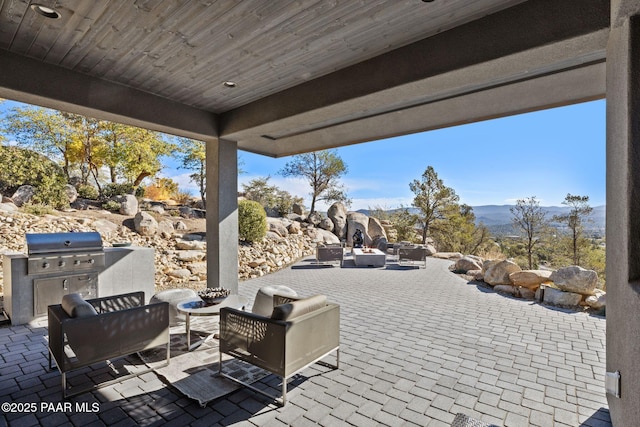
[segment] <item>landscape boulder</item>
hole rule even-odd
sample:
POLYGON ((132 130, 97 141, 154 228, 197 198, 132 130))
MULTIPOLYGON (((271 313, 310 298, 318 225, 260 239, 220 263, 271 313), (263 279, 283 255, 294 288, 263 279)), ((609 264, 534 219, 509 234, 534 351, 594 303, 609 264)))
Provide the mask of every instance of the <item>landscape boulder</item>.
POLYGON ((65 193, 67 197, 68 202, 70 203, 74 203, 78 197, 78 193, 76 189, 73 185, 67 184, 66 183, 64 190, 65 193))
POLYGON ((514 285, 519 286, 530 289, 534 291, 543 283, 550 282, 550 277, 552 272, 547 270, 525 270, 521 271, 517 271, 508 275, 514 285))
POLYGON ((388 242, 386 238, 382 236, 378 236, 373 239, 372 243, 372 247, 376 248, 386 254, 388 246, 388 242))
POLYGON ((119 213, 123 215, 131 216, 137 214, 139 209, 139 204, 137 198, 133 195, 127 194, 125 195, 120 195, 113 198, 116 202, 120 203, 119 213))
POLYGON ((312 212, 314 213, 311 213, 307 216, 306 221, 314 226, 318 226, 321 222, 323 218, 322 218, 321 214, 317 212, 312 212))
POLYGON ((509 275, 514 272, 522 270, 516 263, 508 260, 504 260, 496 263, 492 263, 489 267, 485 272, 484 277, 484 281, 489 284, 493 286, 498 285, 511 285, 512 283, 509 275))
POLYGON ((516 295, 517 293, 517 288, 511 285, 495 285, 493 289, 495 292, 512 295, 516 295))
POLYGON ((322 243, 326 244, 335 243, 340 243, 339 238, 331 232, 318 228, 306 228, 303 233, 310 237, 313 243, 322 243))
MULTIPOLYGON (((450 260, 454 260, 455 261, 462 258, 463 256, 464 255, 458 252, 435 252, 430 255, 434 257, 434 258, 450 260)), ((429 253, 429 247, 433 247, 430 245, 426 245, 427 248, 429 253)))
POLYGON ((323 229, 328 231, 332 232, 334 228, 334 225, 330 218, 324 218, 319 224, 318 226, 323 229))
POLYGON ((267 230, 275 233, 281 237, 286 237, 289 233, 286 226, 281 219, 277 218, 267 217, 267 230))
POLYGON ((152 236, 156 234, 158 230, 158 224, 156 220, 149 213, 145 212, 138 212, 134 218, 134 225, 136 232, 143 236, 152 236))
POLYGON ((349 212, 347 215, 347 234, 346 238, 347 242, 347 246, 353 246, 353 235, 356 231, 358 229, 362 231, 364 240, 364 245, 369 246, 371 245, 372 241, 371 237, 368 232, 369 217, 363 213, 355 212, 349 212))
POLYGON ((372 240, 378 237, 383 237, 387 240, 387 235, 385 230, 381 223, 377 218, 373 217, 369 217, 368 226, 368 232, 372 240))
POLYGON ((305 214, 305 210, 304 206, 298 203, 294 203, 292 207, 292 212, 297 215, 302 216, 306 215, 305 214))
POLYGON ((165 238, 169 238, 174 234, 175 230, 175 228, 171 220, 163 220, 159 222, 158 227, 158 232, 161 236, 165 238))
POLYGON ((328 218, 332 221, 334 226, 333 231, 339 240, 345 240, 347 237, 347 211, 344 205, 340 202, 336 202, 329 207, 327 214, 328 218))
POLYGON ((456 271, 461 271, 466 273, 471 270, 482 270, 482 262, 479 262, 477 258, 467 255, 457 260, 454 267, 456 271))
POLYGON ((598 283, 597 273, 592 270, 587 270, 578 266, 570 266, 561 268, 553 272, 550 276, 550 280, 560 289, 567 292, 572 292, 584 295, 594 295, 594 292, 598 283))
POLYGON ((598 289, 595 290, 595 295, 590 296, 585 299, 585 303, 590 307, 594 309, 600 309, 606 306, 606 293, 598 289))
POLYGON ((34 195, 36 190, 34 186, 28 185, 21 185, 11 197, 12 201, 17 207, 21 207, 25 204, 31 201, 34 195))
POLYGON ((290 235, 291 234, 300 234, 301 230, 300 223, 296 221, 293 221, 288 225, 287 229, 290 235))
POLYGON ((14 203, 4 202, 2 203, 0 203, 0 211, 11 212, 18 212, 19 209, 18 208, 14 203))
POLYGON ((567 292, 557 289, 549 287, 545 287, 543 301, 548 304, 562 306, 578 306, 582 299, 582 295, 578 293, 567 292))

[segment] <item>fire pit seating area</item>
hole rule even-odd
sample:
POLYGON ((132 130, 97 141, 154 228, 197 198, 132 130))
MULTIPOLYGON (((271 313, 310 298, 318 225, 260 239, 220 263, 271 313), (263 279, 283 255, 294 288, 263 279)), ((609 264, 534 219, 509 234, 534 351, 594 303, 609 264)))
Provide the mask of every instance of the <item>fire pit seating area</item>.
MULTIPOLYGON (((144 291, 85 300, 77 293, 64 295, 62 303, 48 306, 49 356, 49 368, 53 370, 52 363, 53 357, 62 376, 63 397, 76 395, 97 387, 68 392, 66 381, 66 374, 73 370, 159 346, 166 346, 167 352, 166 364, 169 365, 169 304, 165 302, 146 305, 144 291)), ((147 370, 123 377, 118 377, 118 382, 132 375, 139 375, 150 370, 147 370)), ((108 385, 103 383, 98 386, 108 385)))
POLYGON ((273 302, 274 306, 270 317, 226 307, 220 310, 220 337, 219 341, 220 357, 219 371, 221 375, 271 399, 283 406, 287 403, 287 380, 313 363, 318 363, 337 370, 339 363, 340 308, 337 304, 327 302, 326 296, 318 295, 303 299, 274 295, 273 302), (281 397, 271 395, 224 372, 222 354, 227 354, 261 368, 282 378, 282 388, 281 397), (320 361, 336 350, 336 365, 331 365, 320 361))

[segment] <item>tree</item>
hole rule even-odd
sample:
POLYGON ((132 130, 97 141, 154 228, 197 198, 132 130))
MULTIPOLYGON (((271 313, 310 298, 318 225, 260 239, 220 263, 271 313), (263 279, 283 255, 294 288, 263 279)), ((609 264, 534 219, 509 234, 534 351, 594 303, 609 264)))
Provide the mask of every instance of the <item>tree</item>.
POLYGON ((69 157, 72 129, 63 115, 59 112, 43 108, 35 107, 22 108, 17 107, 10 110, 6 118, 5 131, 12 135, 20 145, 26 147, 60 162, 67 179, 70 178, 71 161, 69 157))
POLYGON ((178 145, 183 168, 194 172, 190 175, 190 180, 198 185, 203 206, 206 206, 206 146, 205 142, 186 138, 179 138, 179 143, 178 145))
POLYGON ((437 174, 432 166, 428 166, 423 174, 420 181, 415 180, 409 184, 411 190, 415 195, 412 205, 420 210, 418 217, 422 231, 422 244, 425 244, 429 229, 434 222, 440 219, 444 219, 448 211, 456 206, 459 199, 452 188, 445 186, 442 180, 438 178, 437 174))
POLYGON ((127 133, 127 142, 123 149, 124 153, 122 161, 119 168, 119 175, 123 176, 127 182, 133 186, 134 192, 145 178, 155 176, 162 168, 161 157, 173 154, 176 145, 162 138, 160 134, 156 132, 139 128, 131 127, 127 133))
POLYGON ((400 206, 400 208, 393 212, 390 219, 397 233, 396 241, 406 241, 413 242, 416 236, 416 224, 418 223, 419 219, 417 215, 411 213, 407 207, 400 206))
POLYGON ((489 231, 483 224, 475 225, 475 217, 472 207, 465 204, 453 205, 446 213, 444 219, 438 220, 431 226, 432 236, 437 243, 438 249, 442 251, 454 252, 458 252, 477 255, 490 241, 489 231))
POLYGON ((589 246, 589 242, 584 236, 584 223, 589 221, 588 217, 594 209, 588 205, 589 197, 567 194, 562 204, 570 207, 571 209, 568 214, 554 216, 553 221, 566 223, 570 232, 570 246, 574 265, 580 265, 582 252, 589 246))
POLYGON ((548 229, 549 223, 546 217, 546 213, 540 206, 535 196, 525 199, 519 199, 514 207, 511 207, 510 210, 513 216, 512 220, 515 227, 524 233, 525 241, 525 247, 527 255, 529 269, 533 269, 533 252, 534 248, 541 240, 542 234, 548 229))
POLYGON ((290 213, 294 203, 302 203, 302 198, 293 196, 289 192, 280 189, 276 186, 268 184, 270 177, 268 176, 264 178, 257 178, 252 180, 248 183, 242 185, 244 191, 247 199, 255 201, 259 203, 266 209, 275 209, 279 215, 283 216, 290 213))
POLYGON ((336 150, 324 150, 319 152, 307 153, 293 156, 293 160, 287 163, 279 173, 283 176, 288 177, 302 177, 306 179, 312 189, 311 193, 312 199, 310 213, 315 212, 315 205, 317 201, 323 201, 332 202, 339 201, 348 205, 349 201, 347 197, 343 186, 338 182, 339 178, 347 173, 347 167, 343 161, 338 155, 336 150))

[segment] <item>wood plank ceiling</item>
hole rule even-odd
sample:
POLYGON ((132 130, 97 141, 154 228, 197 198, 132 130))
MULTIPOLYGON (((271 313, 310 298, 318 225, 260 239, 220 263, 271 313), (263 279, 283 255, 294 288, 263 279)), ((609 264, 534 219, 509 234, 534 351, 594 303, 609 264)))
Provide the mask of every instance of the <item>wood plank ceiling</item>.
MULTIPOLYGON (((9 52, 8 59, 25 58, 79 75, 122 86, 206 113, 212 113, 220 135, 238 140, 240 148, 272 155, 280 155, 371 139, 354 135, 327 142, 264 148, 264 141, 278 139, 270 135, 292 135, 300 132, 289 125, 261 130, 264 120, 258 120, 250 107, 268 99, 275 99, 289 89, 300 87, 421 41, 507 9, 519 6, 524 0, 439 0, 428 2, 417 0, 218 0, 99 0, 42 0, 38 2, 60 13, 60 19, 48 19, 36 13, 28 0, 0 0, 0 52, 9 52), (243 128, 245 122, 257 128, 251 132, 243 128), (232 88, 223 85, 229 81, 236 85, 232 88)), ((364 81, 374 74, 391 77, 394 64, 381 63, 356 78, 364 81)), ((0 81, 0 95, 21 93, 23 87, 8 77, 5 82, 0 81)), ((290 110, 268 119, 272 125, 301 113, 289 99, 286 106, 290 110)), ((325 128, 341 121, 334 116, 329 122, 320 117, 316 128, 325 128)), ((295 125, 304 131, 314 121, 307 117, 295 125)), ((585 0, 600 11, 607 2, 602 0, 585 0)), ((323 96, 323 89, 315 89, 315 93, 300 92, 301 96, 323 96)), ((325 87, 327 92, 343 91, 339 85, 325 87)), ((553 1, 529 0, 542 6, 551 5, 553 1)), ((354 82, 350 76, 343 84, 354 82)), ((395 99, 396 107, 403 103, 395 99)), ((84 104, 89 108, 104 108, 84 104)))

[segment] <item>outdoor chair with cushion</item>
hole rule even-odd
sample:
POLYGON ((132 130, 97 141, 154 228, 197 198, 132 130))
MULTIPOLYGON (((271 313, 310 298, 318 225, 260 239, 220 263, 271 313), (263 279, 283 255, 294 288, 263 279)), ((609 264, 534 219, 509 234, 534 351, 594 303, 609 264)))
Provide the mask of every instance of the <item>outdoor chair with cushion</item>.
POLYGON ((336 263, 342 266, 344 255, 344 250, 340 244, 333 245, 318 245, 316 248, 316 264, 334 264, 336 263))
MULTIPOLYGON (((68 393, 65 374, 73 370, 159 346, 166 346, 167 353, 166 364, 169 364, 169 304, 166 302, 144 305, 144 292, 130 293, 94 299, 85 300, 78 294, 69 294, 64 296, 61 304, 48 306, 49 356, 49 368, 52 369, 52 357, 62 375, 62 384, 64 397, 81 393, 110 383, 104 383, 85 389, 68 393)), ((145 371, 118 378, 117 381, 149 371, 145 371)))
POLYGON ((326 296, 318 295, 304 299, 276 296, 274 298, 274 307, 271 316, 265 316, 225 307, 220 310, 220 357, 219 374, 272 399, 284 407, 287 401, 287 380, 315 362, 337 370, 339 363, 340 306, 326 301, 326 296), (227 354, 261 368, 282 378, 282 387, 281 398, 272 395, 223 372, 222 354, 227 354), (336 364, 332 365, 320 361, 324 358, 336 350, 336 364))
POLYGON ((412 265, 417 263, 421 267, 426 268, 427 248, 420 246, 401 246, 398 250, 398 264, 403 265, 412 265))

